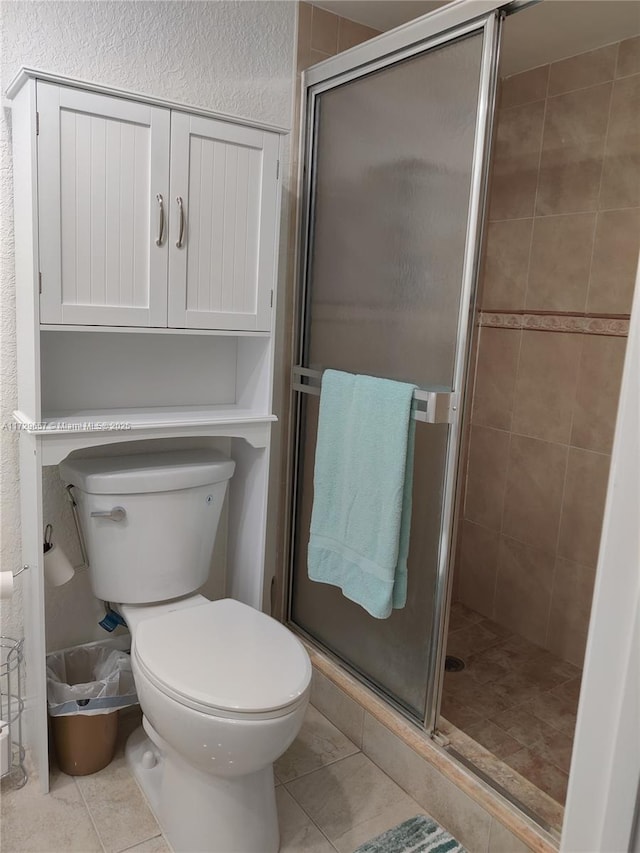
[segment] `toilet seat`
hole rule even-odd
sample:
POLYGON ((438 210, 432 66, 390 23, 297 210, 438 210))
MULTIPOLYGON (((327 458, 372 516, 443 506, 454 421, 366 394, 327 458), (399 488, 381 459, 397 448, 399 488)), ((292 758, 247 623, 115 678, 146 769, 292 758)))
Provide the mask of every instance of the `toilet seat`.
POLYGON ((137 628, 132 653, 140 671, 155 687, 181 704, 213 716, 265 719, 289 714, 306 699, 311 677, 311 668, 308 656, 299 640, 278 622, 253 608, 232 599, 225 599, 193 607, 174 610, 143 620, 137 628))

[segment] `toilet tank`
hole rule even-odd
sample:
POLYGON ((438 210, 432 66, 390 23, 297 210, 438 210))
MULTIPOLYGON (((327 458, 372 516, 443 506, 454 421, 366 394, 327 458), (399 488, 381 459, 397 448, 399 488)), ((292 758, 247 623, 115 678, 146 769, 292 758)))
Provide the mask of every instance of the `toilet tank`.
POLYGON ((66 485, 72 484, 88 552, 90 581, 95 597, 111 602, 139 604, 176 598, 193 592, 206 581, 228 481, 233 475, 235 463, 221 452, 211 449, 192 449, 131 455, 69 459, 59 465, 60 476, 66 485))

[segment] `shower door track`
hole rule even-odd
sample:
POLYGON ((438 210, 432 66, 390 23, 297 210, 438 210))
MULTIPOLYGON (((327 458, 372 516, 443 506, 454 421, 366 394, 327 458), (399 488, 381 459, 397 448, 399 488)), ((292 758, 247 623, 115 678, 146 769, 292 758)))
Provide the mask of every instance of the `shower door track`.
POLYGON ((292 445, 289 511, 286 620, 291 627, 328 654, 405 716, 432 735, 437 727, 444 670, 444 657, 453 561, 458 469, 466 380, 469 367, 471 330, 482 242, 497 81, 501 22, 506 13, 539 0, 517 0, 513 4, 497 0, 459 0, 441 9, 325 61, 302 73, 302 88, 300 154, 297 270, 298 294, 295 351, 297 355, 293 370, 292 445), (424 712, 421 720, 323 643, 306 633, 294 620, 292 614, 292 592, 302 417, 301 406, 304 393, 315 393, 307 381, 314 372, 305 367, 305 344, 308 337, 308 287, 314 218, 313 206, 317 128, 315 121, 316 96, 328 90, 460 38, 483 31, 478 101, 469 206, 467 222, 453 387, 447 390, 453 401, 447 416, 450 432, 446 457, 444 494, 431 643, 427 665, 427 691, 424 712))

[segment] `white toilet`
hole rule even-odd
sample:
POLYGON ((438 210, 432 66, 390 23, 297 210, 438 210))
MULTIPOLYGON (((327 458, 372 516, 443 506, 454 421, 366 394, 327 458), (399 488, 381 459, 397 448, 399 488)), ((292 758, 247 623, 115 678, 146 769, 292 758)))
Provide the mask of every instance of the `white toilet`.
POLYGON ((127 758, 176 853, 277 853, 279 842, 272 764, 296 738, 309 700, 311 662, 302 644, 279 622, 232 598, 211 602, 194 592, 206 579, 228 480, 232 477, 235 463, 217 450, 206 449, 66 460, 59 467, 65 484, 73 484, 89 555, 92 590, 97 597, 115 604, 132 632, 132 665, 144 722, 127 743, 127 758))

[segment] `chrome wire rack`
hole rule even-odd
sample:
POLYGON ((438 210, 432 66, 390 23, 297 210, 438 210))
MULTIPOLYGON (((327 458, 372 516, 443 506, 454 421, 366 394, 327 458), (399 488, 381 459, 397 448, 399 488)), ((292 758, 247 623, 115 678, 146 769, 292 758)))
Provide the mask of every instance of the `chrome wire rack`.
POLYGON ((21 788, 27 782, 27 773, 25 767, 25 754, 22 733, 22 715, 24 707, 24 701, 22 697, 23 667, 23 640, 17 640, 4 636, 0 636, 0 738, 1 778, 16 788, 21 788))

